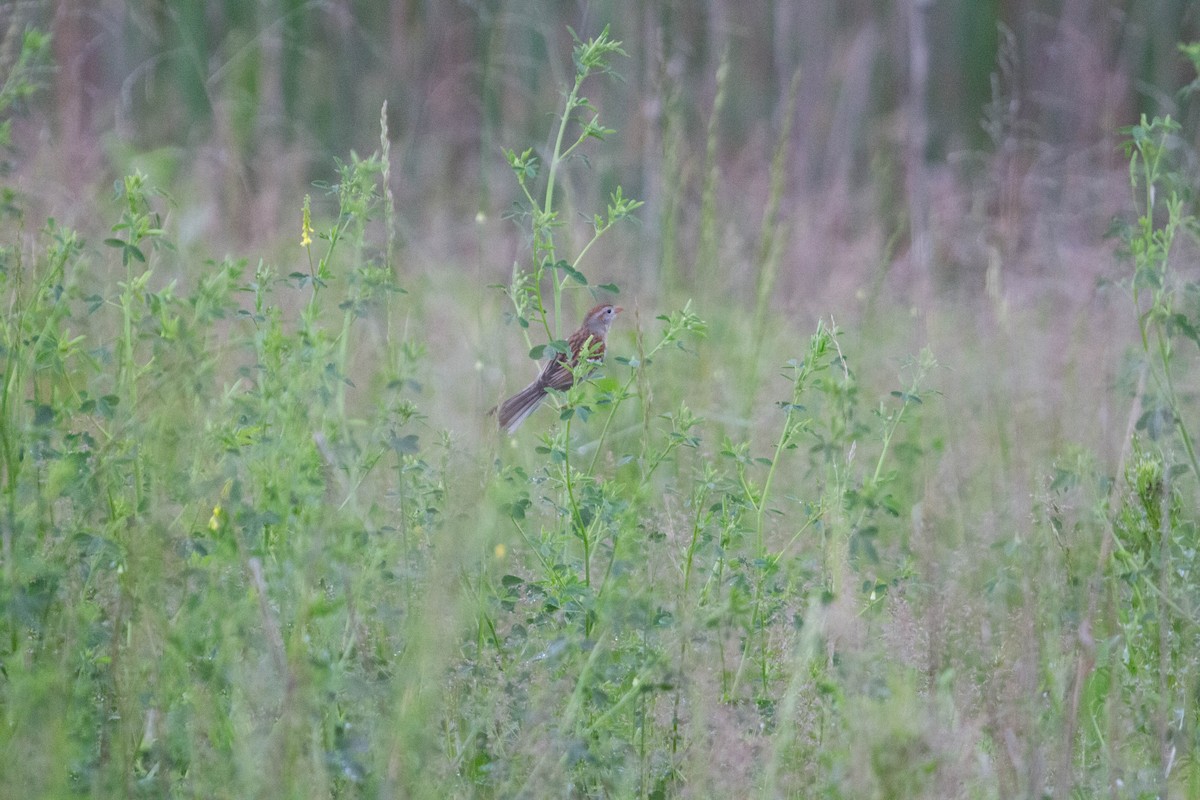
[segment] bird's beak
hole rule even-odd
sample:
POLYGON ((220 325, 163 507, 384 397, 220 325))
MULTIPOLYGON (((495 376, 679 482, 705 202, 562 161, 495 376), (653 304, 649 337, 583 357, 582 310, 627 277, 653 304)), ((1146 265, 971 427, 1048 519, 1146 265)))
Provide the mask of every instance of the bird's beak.
POLYGON ((624 310, 622 307, 616 306, 618 307, 614 307, 614 314, 622 312, 624 310))

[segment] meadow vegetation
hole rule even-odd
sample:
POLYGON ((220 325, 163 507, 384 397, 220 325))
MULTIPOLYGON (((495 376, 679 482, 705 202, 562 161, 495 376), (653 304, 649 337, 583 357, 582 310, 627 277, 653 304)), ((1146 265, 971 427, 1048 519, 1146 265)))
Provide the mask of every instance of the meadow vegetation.
MULTIPOLYGON (((414 269, 423 251, 394 196, 387 108, 372 155, 347 154, 294 208, 295 229, 277 250, 224 254, 224 243, 181 240, 172 188, 130 171, 79 228, 32 214, 19 191, 5 193, 0 260, 0 795, 14 797, 1200 797, 1200 576, 1196 407, 1200 293, 1193 269, 1199 225, 1189 138, 1171 117, 1151 117, 1121 132, 1128 173, 1111 239, 1092 244, 1114 267, 1081 304, 1062 304, 1052 284, 1015 301, 989 269, 987 289, 889 301, 893 277, 883 267, 854 301, 809 315, 817 302, 775 302, 786 268, 781 201, 789 125, 781 125, 752 251, 730 262, 717 205, 725 176, 707 160, 701 196, 668 199, 693 208, 697 260, 654 284, 607 264, 631 253, 642 204, 614 183, 595 210, 562 200, 615 137, 589 93, 621 65, 622 44, 607 30, 577 37, 546 148, 515 142, 503 152, 517 200, 507 219, 462 224, 486 261, 492 224, 524 232, 510 279, 492 286, 466 263, 414 269), (554 352, 596 296, 623 303, 603 372, 548 401, 510 441, 484 412, 554 352)), ((47 42, 32 32, 0 93, 0 114, 35 87, 47 42)))

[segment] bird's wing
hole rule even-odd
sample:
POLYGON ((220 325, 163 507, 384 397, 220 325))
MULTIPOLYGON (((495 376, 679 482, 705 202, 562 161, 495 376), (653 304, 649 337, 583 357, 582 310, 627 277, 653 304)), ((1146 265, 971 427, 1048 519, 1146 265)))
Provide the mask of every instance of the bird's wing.
POLYGON ((573 378, 566 356, 558 355, 547 363, 542 372, 539 381, 543 387, 564 391, 572 386, 573 378))

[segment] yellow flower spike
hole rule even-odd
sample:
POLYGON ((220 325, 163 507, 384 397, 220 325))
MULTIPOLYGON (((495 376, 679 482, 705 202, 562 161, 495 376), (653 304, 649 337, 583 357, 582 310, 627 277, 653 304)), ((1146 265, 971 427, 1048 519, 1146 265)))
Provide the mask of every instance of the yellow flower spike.
POLYGON ((309 247, 312 243, 311 235, 314 231, 311 225, 311 211, 310 207, 311 201, 310 195, 306 194, 304 198, 302 212, 302 227, 301 246, 305 248, 309 247))
POLYGON ((495 545, 494 552, 494 557, 498 560, 503 560, 506 555, 506 547, 503 543, 499 543, 495 545))
POLYGON ((208 523, 210 531, 217 532, 223 525, 226 517, 226 513, 223 507, 223 502, 227 501, 230 497, 233 483, 232 479, 228 479, 223 486, 220 493, 220 498, 214 507, 208 523))

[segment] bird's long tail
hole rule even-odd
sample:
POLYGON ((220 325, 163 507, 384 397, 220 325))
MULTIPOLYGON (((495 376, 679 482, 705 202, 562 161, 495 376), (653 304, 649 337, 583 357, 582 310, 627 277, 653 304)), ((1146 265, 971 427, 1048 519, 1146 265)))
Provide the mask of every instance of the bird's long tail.
POLYGON ((540 404, 545 396, 545 389, 539 381, 535 381, 520 392, 507 400, 499 407, 498 420, 500 428, 511 435, 540 404))

